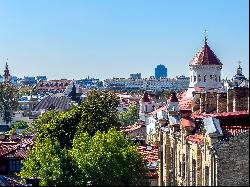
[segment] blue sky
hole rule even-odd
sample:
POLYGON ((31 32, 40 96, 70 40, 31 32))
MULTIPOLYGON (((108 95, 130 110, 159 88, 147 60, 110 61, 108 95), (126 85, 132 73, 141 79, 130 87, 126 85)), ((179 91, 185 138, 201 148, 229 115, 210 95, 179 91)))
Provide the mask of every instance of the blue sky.
POLYGON ((11 74, 21 77, 25 75, 46 75, 50 79, 60 78, 79 79, 88 76, 104 79, 114 77, 129 77, 130 73, 141 72, 143 78, 154 74, 154 68, 159 64, 164 64, 168 69, 168 74, 171 78, 181 74, 188 75, 188 64, 204 43, 204 30, 208 29, 208 43, 223 64, 222 76, 231 78, 235 74, 238 60, 242 60, 243 72, 249 78, 249 0, 211 0, 207 1, 195 0, 35 0, 0 0, 0 71, 3 72, 5 61, 8 57, 11 74))

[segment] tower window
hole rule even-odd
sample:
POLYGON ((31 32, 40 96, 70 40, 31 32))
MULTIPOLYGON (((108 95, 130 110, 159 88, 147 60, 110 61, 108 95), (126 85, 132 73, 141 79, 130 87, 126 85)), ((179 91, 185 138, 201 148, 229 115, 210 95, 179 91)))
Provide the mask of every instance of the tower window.
POLYGON ((194 82, 196 82, 196 76, 194 76, 194 82))
POLYGON ((217 76, 215 74, 215 80, 217 83, 217 76))
POLYGON ((205 75, 204 78, 204 82, 206 82, 206 76, 208 75, 205 75))
POLYGON ((199 74, 198 76, 198 82, 202 81, 201 80, 201 76, 199 74))
POLYGON ((221 82, 220 75, 219 77, 219 82, 221 82))

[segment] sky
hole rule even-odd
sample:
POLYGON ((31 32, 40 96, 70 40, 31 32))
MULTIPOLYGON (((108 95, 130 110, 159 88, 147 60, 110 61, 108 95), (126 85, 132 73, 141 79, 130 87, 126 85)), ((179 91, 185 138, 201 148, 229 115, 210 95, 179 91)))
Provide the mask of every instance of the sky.
POLYGON ((121 77, 128 78, 130 73, 142 73, 142 77, 148 77, 154 74, 154 68, 159 64, 164 64, 168 69, 168 76, 172 77, 189 74, 189 63, 204 43, 204 30, 207 29, 208 44, 223 64, 222 77, 233 78, 240 59, 243 70, 243 74, 249 78, 249 0, 211 0, 207 1, 195 0, 35 0, 0 0, 0 72, 3 72, 7 57, 11 75, 20 77, 29 76, 45 75, 50 79, 80 79, 88 76, 103 79, 115 77, 121 77))

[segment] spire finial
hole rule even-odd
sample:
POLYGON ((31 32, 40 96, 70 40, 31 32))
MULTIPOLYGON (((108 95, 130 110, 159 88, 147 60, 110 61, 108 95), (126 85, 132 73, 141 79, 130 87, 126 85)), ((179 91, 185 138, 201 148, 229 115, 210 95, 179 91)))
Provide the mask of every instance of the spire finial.
POLYGON ((208 32, 205 28, 204 32, 205 40, 205 44, 207 44, 207 32, 208 32))
POLYGON ((238 62, 239 66, 240 67, 241 67, 241 63, 243 63, 239 60, 238 62))

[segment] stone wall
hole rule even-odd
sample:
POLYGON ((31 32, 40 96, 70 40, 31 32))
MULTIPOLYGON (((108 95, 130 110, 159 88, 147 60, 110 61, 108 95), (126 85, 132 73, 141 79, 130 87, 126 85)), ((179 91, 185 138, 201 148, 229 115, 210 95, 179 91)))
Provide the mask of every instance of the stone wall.
POLYGON ((233 90, 234 92, 233 109, 234 113, 236 111, 244 111, 248 110, 248 100, 249 92, 249 88, 236 88, 233 90))
POLYGON ((219 113, 228 111, 227 110, 227 94, 226 92, 224 93, 217 93, 217 112, 219 113))
POLYGON ((247 132, 234 137, 227 141, 221 141, 216 147, 216 151, 218 155, 217 166, 217 182, 218 186, 248 186, 249 184, 249 131, 247 132))

